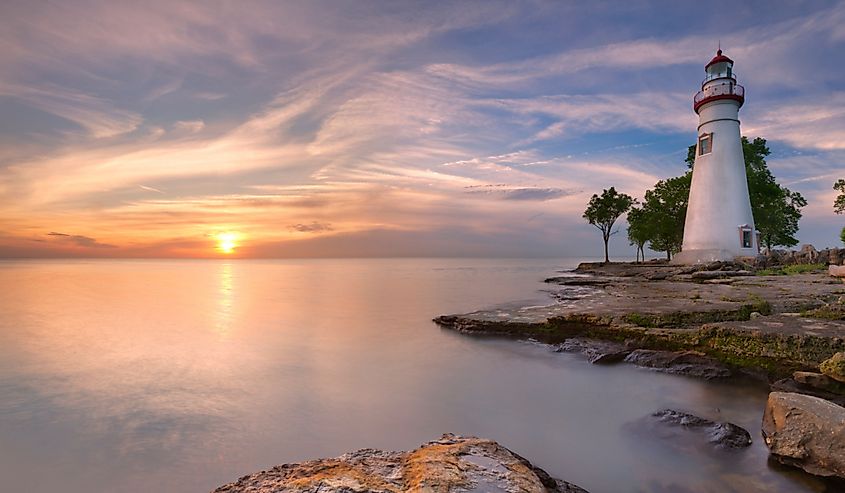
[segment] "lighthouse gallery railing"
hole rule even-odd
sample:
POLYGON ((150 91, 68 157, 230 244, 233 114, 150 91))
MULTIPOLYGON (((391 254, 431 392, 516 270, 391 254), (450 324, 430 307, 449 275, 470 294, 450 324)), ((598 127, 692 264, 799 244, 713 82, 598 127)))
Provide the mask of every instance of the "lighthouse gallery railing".
POLYGON ((744 98, 744 86, 731 82, 723 82, 725 83, 711 85, 700 91, 694 96, 694 103, 697 104, 708 98, 720 96, 736 96, 739 98, 744 98))

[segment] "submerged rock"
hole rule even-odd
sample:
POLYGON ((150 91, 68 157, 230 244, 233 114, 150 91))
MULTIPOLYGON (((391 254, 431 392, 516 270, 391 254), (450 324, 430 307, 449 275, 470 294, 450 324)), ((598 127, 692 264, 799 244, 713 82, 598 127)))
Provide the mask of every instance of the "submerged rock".
POLYGON ((592 277, 584 276, 558 276, 545 279, 545 283, 557 284, 567 286, 605 286, 611 284, 614 280, 610 278, 592 277))
POLYGON ((845 408, 817 397, 793 393, 772 392, 769 396, 762 424, 762 433, 771 454, 782 463, 800 468, 812 474, 823 476, 837 476, 845 479, 845 408))
POLYGON ((580 338, 571 338, 560 344, 556 347, 555 351, 560 352, 577 352, 583 354, 591 364, 607 364, 616 363, 624 360, 626 356, 633 351, 623 344, 609 341, 602 341, 580 338))
POLYGON ((705 433, 709 442, 721 447, 728 448, 741 448, 749 446, 752 442, 749 432, 743 428, 728 422, 717 422, 691 414, 670 409, 666 409, 652 414, 659 422, 674 425, 682 426, 689 429, 693 429, 701 431, 705 433))
POLYGON ((663 372, 690 376, 707 379, 731 377, 732 373, 730 369, 702 353, 694 351, 670 351, 639 349, 635 349, 626 344, 617 342, 575 337, 567 340, 555 346, 555 352, 567 352, 582 353, 592 364, 612 364, 622 362, 652 369, 663 372))
POLYGON ((633 351, 624 358, 625 362, 669 373, 684 375, 708 379, 731 377, 732 373, 729 369, 716 361, 697 351, 683 351, 679 352, 638 349, 633 351))
POLYGON ((361 450, 332 459, 320 459, 294 464, 285 464, 241 478, 237 481, 218 487, 213 493, 365 493, 394 493, 408 491, 464 492, 587 493, 582 489, 569 483, 552 478, 544 471, 496 442, 490 440, 446 434, 438 440, 432 441, 411 452, 388 452, 370 449, 361 450))

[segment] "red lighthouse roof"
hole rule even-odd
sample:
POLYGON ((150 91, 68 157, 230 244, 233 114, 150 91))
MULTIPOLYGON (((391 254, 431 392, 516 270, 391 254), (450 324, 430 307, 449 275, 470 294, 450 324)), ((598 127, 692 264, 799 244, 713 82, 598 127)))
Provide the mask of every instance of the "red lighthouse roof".
POLYGON ((733 64, 733 60, 722 54, 722 50, 719 48, 715 57, 705 66, 705 70, 712 65, 718 63, 723 62, 727 62, 733 64))

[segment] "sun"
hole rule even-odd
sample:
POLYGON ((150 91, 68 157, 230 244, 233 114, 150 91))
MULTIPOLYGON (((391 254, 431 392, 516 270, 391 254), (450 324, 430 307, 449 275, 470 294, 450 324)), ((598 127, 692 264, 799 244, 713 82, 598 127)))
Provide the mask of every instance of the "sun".
POLYGON ((238 245, 239 234, 232 232, 226 232, 215 235, 217 242, 217 250, 224 254, 233 254, 238 245))

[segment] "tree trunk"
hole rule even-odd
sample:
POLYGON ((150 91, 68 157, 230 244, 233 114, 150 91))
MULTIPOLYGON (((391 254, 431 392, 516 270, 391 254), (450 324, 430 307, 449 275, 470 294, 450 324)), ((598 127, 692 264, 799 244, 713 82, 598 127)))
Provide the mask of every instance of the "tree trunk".
POLYGON ((670 261, 671 261, 671 250, 667 250, 666 252, 667 256, 667 260, 670 261))
POLYGON ((605 260, 605 264, 609 263, 609 259, 608 246, 609 238, 604 238, 604 246, 605 260))

